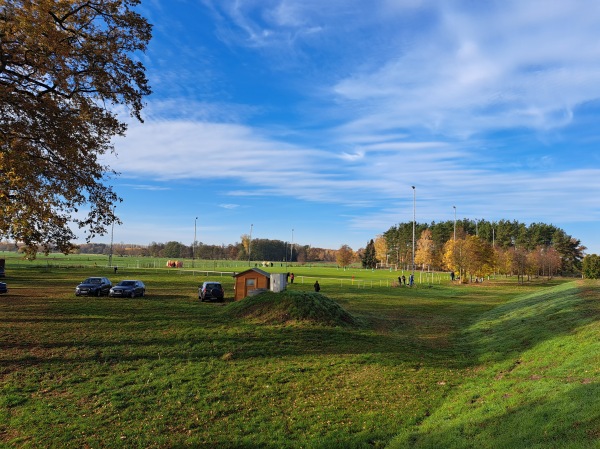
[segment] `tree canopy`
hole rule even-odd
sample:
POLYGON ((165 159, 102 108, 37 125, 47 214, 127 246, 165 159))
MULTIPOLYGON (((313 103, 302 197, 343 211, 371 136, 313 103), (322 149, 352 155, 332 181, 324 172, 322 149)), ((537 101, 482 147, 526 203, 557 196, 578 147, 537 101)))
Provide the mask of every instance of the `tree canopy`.
MULTIPOLYGON (((417 252, 414 260, 423 267, 429 266, 435 269, 447 269, 456 271, 460 275, 483 276, 491 270, 522 275, 561 273, 575 273, 580 272, 585 248, 578 239, 574 238, 561 229, 552 225, 541 223, 533 223, 528 226, 517 221, 502 220, 495 222, 480 220, 476 221, 464 219, 456 222, 456 240, 454 236, 454 223, 450 221, 427 224, 417 224, 417 252)), ((383 234, 387 242, 389 260, 408 268, 411 261, 412 237, 412 221, 393 226, 383 234)))
POLYGON ((126 125, 116 114, 118 106, 125 106, 133 117, 141 121, 142 100, 150 91, 144 67, 134 54, 145 51, 151 36, 151 25, 133 10, 140 0, 0 0, 0 236, 25 243, 29 257, 33 257, 40 247, 47 251, 52 246, 66 253, 72 248, 71 241, 75 238, 71 224, 83 229, 88 240, 97 235, 105 234, 110 224, 116 220, 114 206, 120 199, 108 183, 115 172, 100 162, 99 156, 114 151, 112 139, 125 133, 126 125))

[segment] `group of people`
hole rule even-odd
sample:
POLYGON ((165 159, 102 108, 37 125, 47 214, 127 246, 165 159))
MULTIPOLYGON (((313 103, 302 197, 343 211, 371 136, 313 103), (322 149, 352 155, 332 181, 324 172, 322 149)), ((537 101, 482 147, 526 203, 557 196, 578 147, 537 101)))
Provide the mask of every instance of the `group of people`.
MULTIPOLYGON (((398 279, 399 285, 407 285, 407 279, 405 275, 401 275, 403 276, 399 276, 398 279)), ((414 284, 414 274, 411 273, 408 278, 408 284, 411 288, 414 284)))

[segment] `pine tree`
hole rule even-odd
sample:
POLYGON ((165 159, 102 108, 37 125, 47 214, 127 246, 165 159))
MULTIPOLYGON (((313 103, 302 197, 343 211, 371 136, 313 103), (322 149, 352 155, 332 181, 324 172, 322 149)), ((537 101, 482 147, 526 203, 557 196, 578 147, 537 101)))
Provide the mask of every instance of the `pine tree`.
POLYGON ((364 254, 362 258, 362 264, 363 268, 375 268, 377 263, 375 244, 372 238, 367 245, 364 254))

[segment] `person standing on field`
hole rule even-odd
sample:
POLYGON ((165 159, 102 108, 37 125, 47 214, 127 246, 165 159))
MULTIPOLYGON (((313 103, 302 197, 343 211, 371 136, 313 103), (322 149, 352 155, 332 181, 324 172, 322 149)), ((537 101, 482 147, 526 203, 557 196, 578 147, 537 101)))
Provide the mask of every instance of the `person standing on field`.
POLYGON ((320 286, 318 282, 318 280, 317 280, 314 285, 315 292, 319 292, 320 290, 320 286))

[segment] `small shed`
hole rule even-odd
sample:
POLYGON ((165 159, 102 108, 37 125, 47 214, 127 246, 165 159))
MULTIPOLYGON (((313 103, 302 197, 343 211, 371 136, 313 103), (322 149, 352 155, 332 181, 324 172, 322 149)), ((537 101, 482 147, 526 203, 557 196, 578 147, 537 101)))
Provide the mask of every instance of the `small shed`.
POLYGON ((270 290, 270 273, 256 268, 252 268, 245 271, 232 275, 235 279, 235 291, 234 300, 239 300, 244 298, 249 295, 252 290, 263 289, 270 290))

